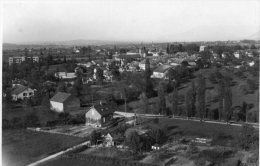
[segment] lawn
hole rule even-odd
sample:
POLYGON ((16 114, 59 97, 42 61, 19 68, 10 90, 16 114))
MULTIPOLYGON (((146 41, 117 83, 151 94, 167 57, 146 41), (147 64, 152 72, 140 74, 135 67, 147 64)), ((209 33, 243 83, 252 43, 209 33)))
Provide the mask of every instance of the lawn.
POLYGON ((79 143, 84 142, 83 138, 74 137, 62 135, 55 135, 44 133, 38 133, 30 131, 24 130, 3 130, 2 137, 2 152, 3 164, 6 166, 19 166, 29 164, 36 161, 48 156, 52 154, 68 148, 79 143))

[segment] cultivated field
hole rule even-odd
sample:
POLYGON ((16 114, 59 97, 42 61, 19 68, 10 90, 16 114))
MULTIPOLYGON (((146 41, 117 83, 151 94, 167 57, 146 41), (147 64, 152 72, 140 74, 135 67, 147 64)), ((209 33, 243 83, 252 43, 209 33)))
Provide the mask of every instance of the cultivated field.
POLYGON ((2 150, 3 165, 8 166, 19 166, 26 165, 46 157, 52 154, 68 148, 79 143, 84 142, 84 138, 80 138, 62 135, 57 135, 45 133, 41 133, 24 130, 3 130, 2 141, 2 146, 3 152, 2 150))
POLYGON ((94 129, 93 127, 84 125, 75 126, 71 126, 70 125, 66 126, 61 126, 50 128, 42 128, 41 130, 45 132, 60 134, 68 135, 72 135, 78 137, 88 137, 94 129))

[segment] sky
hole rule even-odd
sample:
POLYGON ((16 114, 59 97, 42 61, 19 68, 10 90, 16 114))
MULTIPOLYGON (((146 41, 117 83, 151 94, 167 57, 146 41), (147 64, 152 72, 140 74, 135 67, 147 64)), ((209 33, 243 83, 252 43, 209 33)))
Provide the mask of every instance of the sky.
POLYGON ((86 40, 127 41, 151 41, 155 42, 174 41, 223 40, 235 40, 250 36, 260 31, 260 0, 162 0, 105 0, 71 1, 67 0, 63 1, 42 1, 38 0, 34 1, 29 1, 5 0, 3 4, 2 30, 3 42, 14 43, 41 41, 62 41, 83 39, 86 40))

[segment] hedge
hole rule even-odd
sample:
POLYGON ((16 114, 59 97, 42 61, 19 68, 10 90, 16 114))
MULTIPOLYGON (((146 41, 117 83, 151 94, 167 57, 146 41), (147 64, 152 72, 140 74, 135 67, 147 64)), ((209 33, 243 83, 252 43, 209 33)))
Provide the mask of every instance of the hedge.
POLYGON ((136 161, 132 161, 125 159, 112 158, 112 157, 99 156, 83 154, 65 154, 60 157, 62 158, 70 158, 80 160, 85 160, 89 162, 90 163, 103 163, 110 164, 114 166, 158 166, 157 164, 149 163, 143 163, 136 161))

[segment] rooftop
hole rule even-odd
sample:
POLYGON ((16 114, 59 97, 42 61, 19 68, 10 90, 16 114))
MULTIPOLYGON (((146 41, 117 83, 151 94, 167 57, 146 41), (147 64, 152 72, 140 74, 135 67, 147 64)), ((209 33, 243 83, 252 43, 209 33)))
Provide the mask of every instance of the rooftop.
POLYGON ((71 95, 70 93, 59 92, 53 96, 50 100, 51 101, 53 101, 61 103, 65 102, 71 95))

